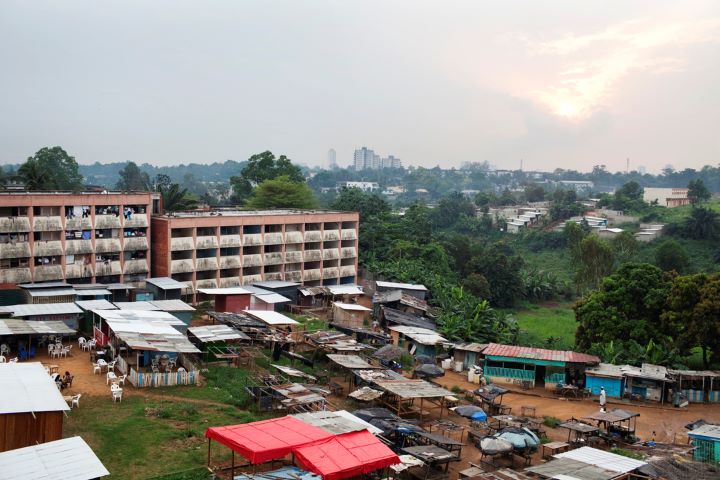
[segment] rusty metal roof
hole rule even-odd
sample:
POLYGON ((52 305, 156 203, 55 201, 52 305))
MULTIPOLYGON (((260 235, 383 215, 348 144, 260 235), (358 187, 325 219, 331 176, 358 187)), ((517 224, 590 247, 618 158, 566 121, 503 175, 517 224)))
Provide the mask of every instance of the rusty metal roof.
POLYGON ((592 363, 596 364, 600 362, 599 357, 592 355, 577 352, 569 351, 552 350, 530 347, 506 345, 492 343, 487 346, 483 352, 484 356, 494 356, 538 360, 563 362, 570 363, 592 363))

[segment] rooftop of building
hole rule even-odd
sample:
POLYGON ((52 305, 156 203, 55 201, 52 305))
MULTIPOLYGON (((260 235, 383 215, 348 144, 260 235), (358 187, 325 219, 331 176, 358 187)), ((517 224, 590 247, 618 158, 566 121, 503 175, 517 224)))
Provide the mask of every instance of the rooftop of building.
POLYGON ((263 210, 216 209, 209 210, 197 210, 176 212, 172 212, 156 216, 162 218, 197 218, 217 216, 235 216, 240 217, 263 216, 301 215, 336 214, 346 214, 355 212, 332 210, 311 210, 289 209, 263 210))
POLYGON ((70 195, 136 195, 140 194, 144 195, 149 194, 153 194, 160 195, 156 192, 142 191, 124 191, 102 190, 71 191, 67 190, 44 190, 40 191, 28 190, 10 190, 6 191, 0 191, 0 196, 12 196, 35 195, 49 196, 70 195))

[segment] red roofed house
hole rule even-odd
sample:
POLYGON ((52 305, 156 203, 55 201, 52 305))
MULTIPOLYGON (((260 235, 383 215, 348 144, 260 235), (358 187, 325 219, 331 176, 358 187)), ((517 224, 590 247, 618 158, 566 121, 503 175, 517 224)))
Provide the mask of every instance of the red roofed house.
POLYGON ((573 384, 581 388, 585 387, 585 370, 587 366, 598 365, 600 361, 598 357, 577 352, 552 350, 538 348, 504 345, 491 343, 483 351, 485 362, 484 374, 488 382, 522 385, 526 382, 529 387, 542 387, 553 390, 558 383, 573 384))

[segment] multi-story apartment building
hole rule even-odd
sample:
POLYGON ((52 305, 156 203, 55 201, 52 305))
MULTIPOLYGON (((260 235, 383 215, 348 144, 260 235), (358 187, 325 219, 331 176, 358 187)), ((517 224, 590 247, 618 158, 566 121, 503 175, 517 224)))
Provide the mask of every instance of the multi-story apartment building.
POLYGON ((366 170, 370 169, 375 170, 387 168, 401 168, 402 164, 401 160, 391 155, 382 158, 372 150, 365 147, 360 148, 362 149, 355 149, 353 157, 353 166, 356 171, 366 170))
POLYGON ((141 283, 149 272, 151 247, 150 242, 150 213, 160 212, 161 202, 159 194, 151 193, 84 192, 80 193, 58 192, 0 192, 0 283, 12 284, 60 280, 72 283, 141 283))
POLYGON ((182 212, 152 217, 153 276, 169 277, 187 284, 195 291, 199 288, 226 287, 245 285, 260 281, 277 280, 297 282, 310 286, 356 283, 358 254, 358 232, 359 216, 357 212, 307 211, 283 210, 255 211, 217 210, 200 212, 182 212))

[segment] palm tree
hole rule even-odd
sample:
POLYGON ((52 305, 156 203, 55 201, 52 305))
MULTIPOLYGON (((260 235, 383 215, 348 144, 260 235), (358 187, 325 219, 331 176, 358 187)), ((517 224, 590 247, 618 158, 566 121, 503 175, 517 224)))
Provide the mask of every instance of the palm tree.
POLYGON ((163 208, 167 211, 176 211, 189 210, 196 207, 197 201, 189 195, 187 189, 180 189, 180 186, 176 182, 166 187, 161 186, 159 189, 163 200, 163 208))
POLYGON ((18 173, 25 183, 27 190, 43 190, 48 188, 51 181, 51 177, 50 174, 37 160, 30 158, 18 169, 18 173))

